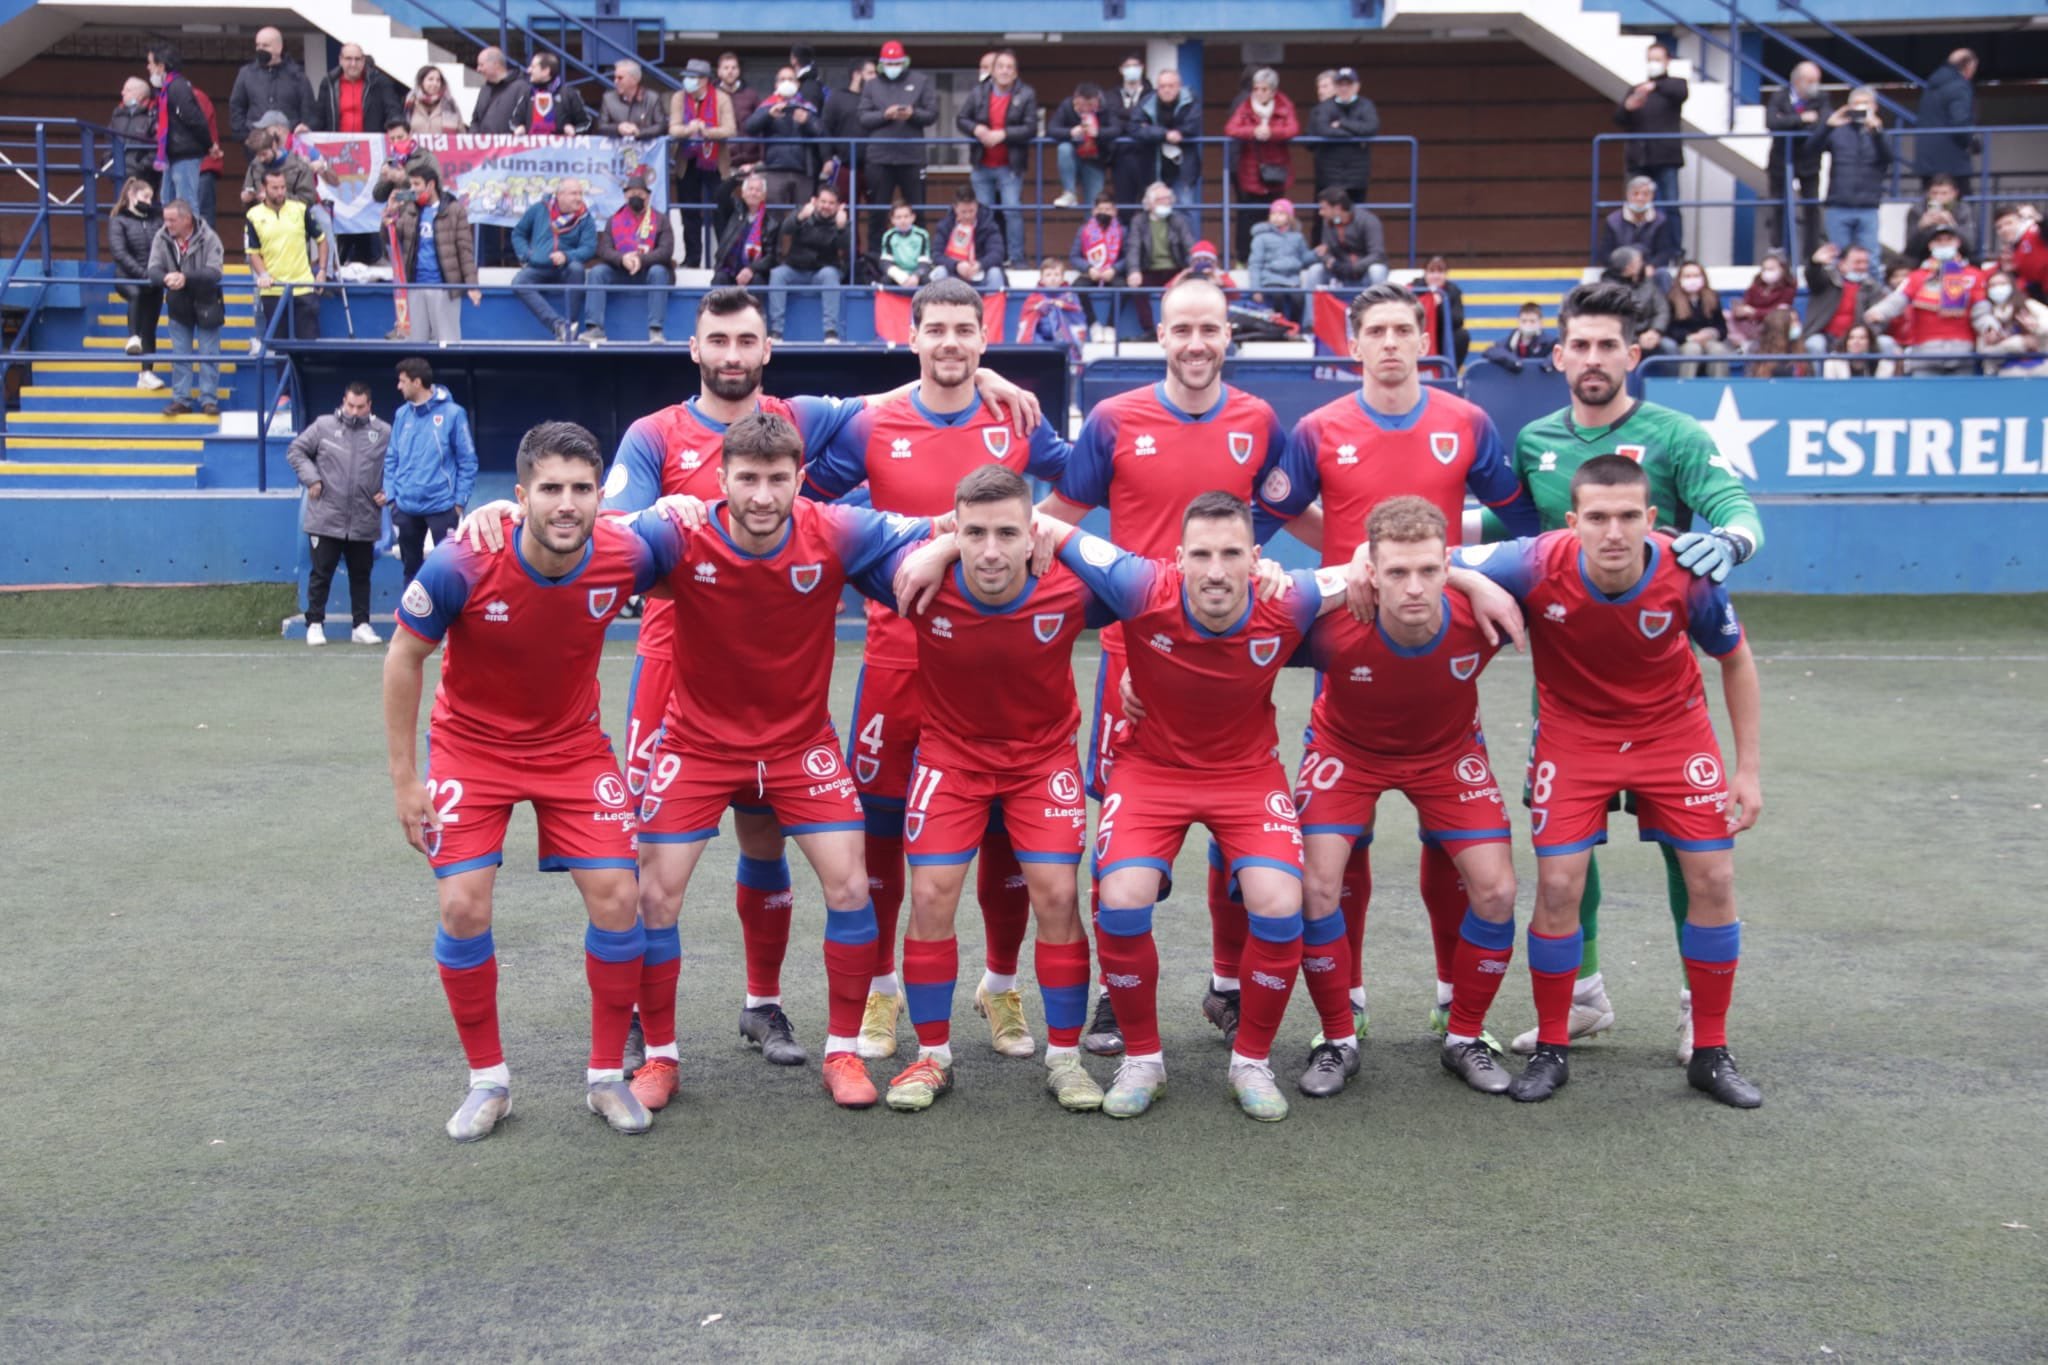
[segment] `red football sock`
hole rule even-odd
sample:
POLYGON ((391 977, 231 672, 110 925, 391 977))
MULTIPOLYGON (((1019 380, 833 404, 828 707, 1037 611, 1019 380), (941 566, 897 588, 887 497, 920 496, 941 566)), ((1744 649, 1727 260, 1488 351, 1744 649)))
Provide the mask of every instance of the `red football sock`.
POLYGON ((1541 1045, 1569 1046, 1569 1026, 1573 992, 1582 958, 1583 942, 1581 931, 1577 929, 1565 936, 1539 934, 1531 927, 1527 937, 1533 995, 1538 1017, 1538 1040, 1541 1045))
POLYGON ((1303 978, 1327 1039, 1336 1040, 1355 1036, 1356 1026, 1351 1010, 1348 987, 1349 967, 1345 960, 1349 945, 1348 933, 1338 926, 1321 929, 1315 927, 1329 922, 1311 921, 1305 928, 1301 967, 1303 978), (1311 944, 1306 941, 1308 934, 1328 933, 1332 928, 1338 931, 1326 941, 1311 944))
POLYGON ((1049 944, 1041 938, 1034 944, 1034 965, 1045 1009, 1049 1047, 1077 1047, 1087 1013, 1089 946, 1086 937, 1069 944, 1049 944))
POLYGON ((1022 946, 1029 927, 1031 910, 1028 890, 1020 864, 1005 831, 985 831, 977 854, 977 896, 981 907, 985 929, 985 964, 988 971, 1000 975, 1016 975, 1022 946))
POLYGON ((851 1039, 858 1034, 872 978, 875 974, 877 942, 843 943, 827 939, 823 945, 828 988, 828 1034, 851 1039))
MULTIPOLYGON (((1248 1059, 1265 1061, 1286 1010, 1304 954, 1298 919, 1293 935, 1284 941, 1272 941, 1252 932, 1247 941, 1242 973, 1240 1021, 1232 1051, 1248 1059)), ((1352 1027, 1347 999, 1338 1036, 1352 1027)))
POLYGON ((644 1041, 650 1047, 676 1044, 677 983, 680 971, 680 956, 659 962, 641 959, 638 985, 639 1009, 644 1041))
POLYGON ((1724 962, 1704 962, 1687 958, 1685 965, 1692 998, 1693 1042, 1695 1049, 1727 1046, 1726 1019, 1730 1007, 1737 960, 1732 958, 1724 962))
POLYGON ((1353 847, 1347 861, 1340 892, 1340 908, 1345 916, 1349 955, 1349 986, 1353 989, 1363 989, 1363 947, 1368 911, 1372 893, 1372 873, 1370 859, 1370 844, 1360 844, 1353 847))
POLYGON ((1098 934, 1097 951, 1118 1022, 1124 1035, 1127 1054, 1141 1055, 1161 1052, 1156 996, 1159 961, 1155 938, 1149 930, 1139 935, 1125 936, 1108 933, 1098 934))
POLYGON ((958 944, 956 936, 941 940, 906 939, 903 950, 902 983, 917 1038, 923 1048, 949 1047, 951 1008, 958 970, 958 944))
POLYGON ((1239 977, 1248 935, 1247 912, 1241 899, 1233 900, 1229 894, 1230 878, 1226 867, 1213 858, 1208 867, 1207 900, 1212 930, 1212 971, 1217 976, 1229 979, 1239 977))
POLYGON ((1508 927, 1508 947, 1495 949, 1481 946, 1461 936, 1456 941, 1449 980, 1454 985, 1448 1032, 1461 1037, 1477 1037, 1483 1032, 1486 1014, 1497 994, 1512 956, 1512 930, 1508 927))
POLYGON ((619 1069, 622 1065, 624 1048, 642 976, 643 959, 639 957, 617 962, 605 961, 586 951, 586 976, 591 993, 591 1048, 589 1066, 594 1069, 619 1069))
POLYGON ((901 835, 879 835, 869 831, 865 839, 866 863, 877 928, 874 975, 884 975, 896 970, 897 929, 905 891, 904 843, 901 835))
POLYGON ((780 972, 787 953, 793 904, 786 863, 752 859, 742 855, 735 890, 736 908, 740 922, 744 950, 747 994, 770 999, 781 994, 780 972))
POLYGON ((1460 939, 1460 929, 1469 900, 1452 856, 1441 844, 1423 843, 1420 864, 1420 892, 1429 920, 1439 981, 1453 982, 1453 962, 1460 939))
POLYGON ((494 954, 475 967, 457 969, 438 964, 439 974, 469 1067, 475 1071, 504 1063, 496 1001, 498 968, 494 954))

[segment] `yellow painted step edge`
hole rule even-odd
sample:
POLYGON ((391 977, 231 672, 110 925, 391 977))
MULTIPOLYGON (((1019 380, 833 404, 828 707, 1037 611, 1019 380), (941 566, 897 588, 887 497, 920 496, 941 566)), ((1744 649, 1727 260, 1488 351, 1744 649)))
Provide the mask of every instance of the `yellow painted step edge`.
POLYGON ((41 476, 118 477, 165 477, 188 478, 196 476, 199 464, 163 464, 141 463, 99 464, 36 463, 7 460, 0 462, 0 476, 32 477, 41 476))
POLYGON ((197 439, 161 439, 100 437, 80 438, 30 435, 6 437, 6 447, 9 451, 26 450, 143 450, 189 452, 196 453, 204 450, 205 441, 197 439))
POLYGON ((13 424, 22 426, 40 423, 67 425, 113 424, 122 425, 216 425, 219 419, 201 414, 186 414, 173 417, 155 413, 122 413, 53 412, 49 413, 16 413, 13 424))

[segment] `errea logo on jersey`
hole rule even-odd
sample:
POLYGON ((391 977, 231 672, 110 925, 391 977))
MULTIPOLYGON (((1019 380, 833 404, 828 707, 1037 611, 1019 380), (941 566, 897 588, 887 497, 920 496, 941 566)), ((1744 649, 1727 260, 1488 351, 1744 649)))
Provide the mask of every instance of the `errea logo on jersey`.
POLYGON ((1371 683, 1373 679, 1373 672, 1369 666, 1361 665, 1354 667, 1350 672, 1350 681, 1357 683, 1371 683))
POLYGON ((1559 457, 1555 451, 1545 451, 1539 455, 1538 472, 1552 473, 1557 470, 1559 457))
POLYGON ((695 564, 693 572, 694 581, 701 584, 714 584, 717 580, 717 566, 715 562, 709 561, 702 561, 695 564))
POLYGON ((1168 654, 1172 652, 1173 643, 1170 637, 1163 633, 1156 633, 1147 641, 1151 646, 1160 652, 1168 654))
POLYGON ((502 623, 509 622, 509 603, 501 599, 496 599, 486 604, 483 620, 489 622, 495 622, 502 623))
POLYGON ((901 437, 893 439, 890 447, 890 459, 908 459, 912 457, 912 443, 908 438, 901 437))
POLYGON ((944 616, 934 616, 930 623, 931 632, 937 638, 949 640, 953 638, 953 626, 949 618, 944 616))
POLYGON ((1567 614, 1565 607, 1560 603, 1553 602, 1546 607, 1544 614, 1546 620, 1555 623, 1561 623, 1566 620, 1567 614))
POLYGON ((703 453, 699 450, 693 448, 680 451, 678 455, 678 461, 681 468, 686 471, 693 471, 701 466, 703 459, 703 453))
POLYGON ((1336 463, 1340 465, 1355 465, 1357 461, 1357 448, 1355 444, 1345 443, 1337 447, 1337 458, 1336 463))
POLYGON ((1133 450, 1135 456, 1142 457, 1155 455, 1157 449, 1155 438, 1149 434, 1141 434, 1135 438, 1133 450))

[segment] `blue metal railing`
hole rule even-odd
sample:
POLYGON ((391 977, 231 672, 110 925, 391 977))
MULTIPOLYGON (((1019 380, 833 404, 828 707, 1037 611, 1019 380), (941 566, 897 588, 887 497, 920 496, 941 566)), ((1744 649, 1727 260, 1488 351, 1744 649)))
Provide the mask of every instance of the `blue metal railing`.
POLYGON ((413 7, 477 48, 495 46, 511 54, 515 37, 525 37, 529 58, 533 50, 545 50, 561 60, 566 79, 572 84, 587 78, 609 83, 610 73, 599 65, 628 59, 641 65, 646 85, 664 87, 671 91, 681 89, 680 81, 661 68, 666 46, 652 58, 645 58, 610 33, 569 12, 554 0, 528 0, 522 11, 527 17, 522 20, 504 0, 412 0, 413 7), (496 38, 481 36, 449 14, 458 6, 479 11, 484 22, 495 23, 496 38), (572 33, 580 35, 590 58, 577 54, 532 24, 538 10, 546 11, 545 26, 566 38, 572 33))
POLYGON ((1924 89, 1924 82, 1920 76, 1862 40, 1849 31, 1809 8, 1800 0, 1776 0, 1780 9, 1789 10, 1799 15, 1803 20, 1820 28, 1834 38, 1890 72, 1893 77, 1917 90, 1924 89))
MULTIPOLYGON (((1771 24, 1756 19, 1741 9, 1738 0, 1725 0, 1729 18, 1727 38, 1685 17, 1679 10, 1661 0, 1641 0, 1646 6, 1702 43, 1706 47, 1723 55, 1726 65, 1723 76, 1728 94, 1728 124, 1733 128, 1736 109, 1742 104, 1738 67, 1757 73, 1763 86, 1784 86, 1788 78, 1741 50, 1740 32, 1745 26, 1815 64, 1831 79, 1851 85, 1865 84, 1863 80, 1816 53, 1771 24)), ((1914 112, 1878 93, 1877 99, 1896 123, 1911 123, 1914 112)))
POLYGON ((20 350, 29 336, 51 288, 55 255, 53 229, 58 222, 77 220, 81 226, 85 267, 89 272, 98 270, 100 221, 104 207, 114 196, 102 194, 102 177, 119 186, 123 146, 112 130, 76 120, 0 117, 0 173, 0 201, 0 217, 28 219, 22 238, 6 264, 0 299, 14 308, 14 290, 30 290, 21 325, 10 350, 20 350), (22 271, 33 255, 40 269, 35 277, 23 278, 22 271), (69 193, 60 193, 59 186, 77 179, 69 193))

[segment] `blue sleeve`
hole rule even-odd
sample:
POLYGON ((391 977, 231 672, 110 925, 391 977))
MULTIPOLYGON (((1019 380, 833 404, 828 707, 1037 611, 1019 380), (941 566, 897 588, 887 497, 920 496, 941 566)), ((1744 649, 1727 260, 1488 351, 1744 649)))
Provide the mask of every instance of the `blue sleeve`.
POLYGON ((395 481, 398 463, 399 433, 398 420, 403 416, 402 412, 394 417, 387 441, 383 464, 382 490, 388 501, 395 503, 395 481))
MULTIPOLYGON (((1275 413, 1270 413, 1264 448, 1267 453, 1253 480, 1254 491, 1261 488, 1271 470, 1278 466, 1288 444, 1288 432, 1275 413)), ((1254 526, 1255 542, 1263 547, 1285 527, 1285 519, 1268 510, 1255 496, 1252 506, 1254 526)))
POLYGON ((1482 574, 1523 602, 1538 582, 1538 541, 1531 536, 1480 545, 1463 547, 1452 552, 1453 567, 1469 569, 1482 574))
POLYGON ((1291 570, 1289 576, 1295 586, 1286 600, 1292 611, 1297 628, 1305 640, 1322 610, 1322 588, 1315 570, 1291 570))
POLYGON ((861 575, 848 578, 851 585, 863 595, 900 614, 900 608, 893 592, 893 579, 908 559, 928 544, 928 540, 898 547, 883 560, 861 575))
MULTIPOLYGON (((930 519, 908 517, 856 507, 842 505, 836 509, 840 513, 843 532, 841 557, 845 575, 864 595, 877 596, 878 592, 872 575, 886 569, 898 549, 915 546, 932 535, 930 519)), ((886 578, 878 591, 888 591, 886 578)))
POLYGON ((623 523, 636 535, 639 547, 635 562, 635 593, 644 593, 665 579, 681 559, 685 544, 685 534, 679 526, 667 517, 650 509, 642 512, 623 523))
POLYGON ((1304 418, 1289 436, 1279 461, 1260 482, 1257 502, 1283 520, 1292 519, 1306 509, 1320 494, 1320 479, 1317 458, 1319 426, 1312 418, 1304 418))
POLYGON ((1026 471, 1032 476, 1056 485, 1068 467, 1074 447, 1060 436, 1044 416, 1031 434, 1026 471))
POLYGON ((566 259, 585 264, 596 255, 597 243, 597 234, 594 220, 587 213, 580 223, 572 244, 562 247, 566 259))
POLYGON ((1107 502, 1112 472, 1112 458, 1116 437, 1116 430, 1108 409, 1099 406, 1085 421, 1078 438, 1070 450, 1064 472, 1056 482, 1056 491, 1062 499, 1077 506, 1098 507, 1107 502))
POLYGON ((1709 577, 1693 578, 1688 586, 1688 631, 1696 645, 1704 652, 1718 658, 1726 655, 1743 643, 1744 635, 1725 584, 1713 582, 1709 577))
POLYGON ((1084 623, 1087 628, 1098 629, 1116 622, 1118 618, 1108 604, 1091 594, 1084 609, 1084 623))
POLYGON ((469 581, 460 571, 458 561, 470 553, 462 541, 452 537, 440 544, 426 557, 414 581, 402 594, 398 618, 409 629, 424 639, 436 642, 443 640, 449 627, 461 614, 470 591, 469 581))
POLYGON ((1541 529, 1538 512, 1532 499, 1516 474, 1497 427, 1490 416, 1481 413, 1475 435, 1477 448, 1467 475, 1467 488, 1483 506, 1493 510, 1510 533, 1517 536, 1535 536, 1541 529))
POLYGON ((604 508, 608 511, 637 511, 652 506, 660 496, 662 469, 665 454, 649 419, 642 418, 632 424, 619 444, 606 480, 604 508))
POLYGON ((854 419, 834 426, 833 433, 820 449, 806 437, 806 491, 815 491, 824 500, 836 499, 867 480, 866 450, 874 419, 872 410, 860 410, 854 419))
POLYGON ((466 509, 470 504, 478 470, 478 457, 466 411, 457 407, 451 442, 457 461, 455 496, 457 505, 466 509))
POLYGON ((787 400, 804 443, 806 462, 821 457, 843 427, 868 408, 867 400, 862 397, 844 399, 816 396, 800 396, 787 400))
POLYGON ((1083 532, 1076 532, 1066 538, 1058 553, 1060 561, 1073 571, 1116 619, 1127 620, 1144 609, 1157 576, 1157 570, 1151 561, 1124 551, 1106 541, 1083 532))

